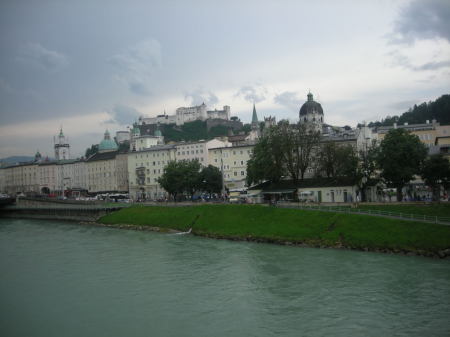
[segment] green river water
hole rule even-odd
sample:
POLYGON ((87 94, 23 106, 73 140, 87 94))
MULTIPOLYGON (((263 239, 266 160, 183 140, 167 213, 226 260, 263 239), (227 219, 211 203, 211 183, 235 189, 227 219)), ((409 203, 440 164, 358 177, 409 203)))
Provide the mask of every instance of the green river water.
POLYGON ((122 336, 228 336, 450 336, 450 262, 442 260, 330 249, 317 249, 206 239, 193 236, 121 230, 62 222, 0 219, 0 337, 122 336))

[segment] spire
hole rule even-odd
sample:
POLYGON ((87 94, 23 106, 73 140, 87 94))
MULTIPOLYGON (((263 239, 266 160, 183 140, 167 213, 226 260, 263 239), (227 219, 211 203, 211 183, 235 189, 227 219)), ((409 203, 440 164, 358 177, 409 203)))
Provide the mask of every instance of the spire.
POLYGON ((258 119, 255 106, 255 102, 253 108, 252 120, 252 124, 258 124, 258 119))
POLYGON ((105 133, 104 134, 104 138, 105 140, 109 140, 110 138, 110 134, 108 130, 106 129, 105 133))
POLYGON ((308 95, 307 96, 307 100, 309 101, 313 101, 313 94, 309 91, 308 95))

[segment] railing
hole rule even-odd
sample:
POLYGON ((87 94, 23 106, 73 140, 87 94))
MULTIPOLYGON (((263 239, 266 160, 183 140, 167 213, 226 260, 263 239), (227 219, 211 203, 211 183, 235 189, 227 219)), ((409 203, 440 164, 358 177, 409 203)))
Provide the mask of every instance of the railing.
POLYGON ((379 210, 358 208, 353 208, 349 206, 326 206, 309 204, 279 201, 276 205, 280 207, 291 208, 296 208, 310 210, 315 210, 333 212, 337 212, 357 214, 365 214, 370 215, 390 217, 394 217, 408 220, 412 220, 428 222, 441 223, 450 225, 450 217, 431 216, 427 215, 415 214, 400 212, 396 212, 379 210))

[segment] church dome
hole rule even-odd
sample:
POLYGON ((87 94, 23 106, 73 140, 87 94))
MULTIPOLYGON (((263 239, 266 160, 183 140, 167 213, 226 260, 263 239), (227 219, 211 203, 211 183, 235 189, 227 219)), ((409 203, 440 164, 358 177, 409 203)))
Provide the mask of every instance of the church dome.
POLYGON ((162 137, 162 133, 159 128, 155 130, 154 135, 154 136, 161 137, 162 137))
POLYGON ((99 152, 115 151, 118 150, 118 147, 115 141, 110 138, 110 135, 108 130, 107 129, 104 135, 104 139, 100 142, 99 147, 99 152))
POLYGON ((300 109, 299 114, 301 116, 314 113, 321 114, 323 115, 323 110, 321 104, 313 100, 313 96, 310 92, 307 96, 307 102, 304 103, 300 109))

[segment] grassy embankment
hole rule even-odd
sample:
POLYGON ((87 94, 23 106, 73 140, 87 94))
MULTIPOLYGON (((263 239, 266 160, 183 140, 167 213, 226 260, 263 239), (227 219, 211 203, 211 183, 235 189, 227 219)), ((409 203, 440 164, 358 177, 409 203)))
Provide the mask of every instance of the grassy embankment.
POLYGON ((446 217, 450 217, 450 203, 434 203, 430 204, 396 204, 374 205, 360 205, 357 207, 366 210, 373 210, 393 212, 409 214, 424 215, 431 216, 446 217))
POLYGON ((194 234, 211 237, 283 243, 302 243, 313 246, 345 247, 355 249, 406 252, 412 252, 425 255, 434 255, 439 252, 450 248, 450 226, 416 222, 354 214, 349 214, 276 208, 252 205, 204 205, 187 207, 133 207, 121 210, 101 218, 99 222, 105 224, 126 224, 144 226, 155 226, 165 229, 174 229, 186 231, 192 226, 194 234))

